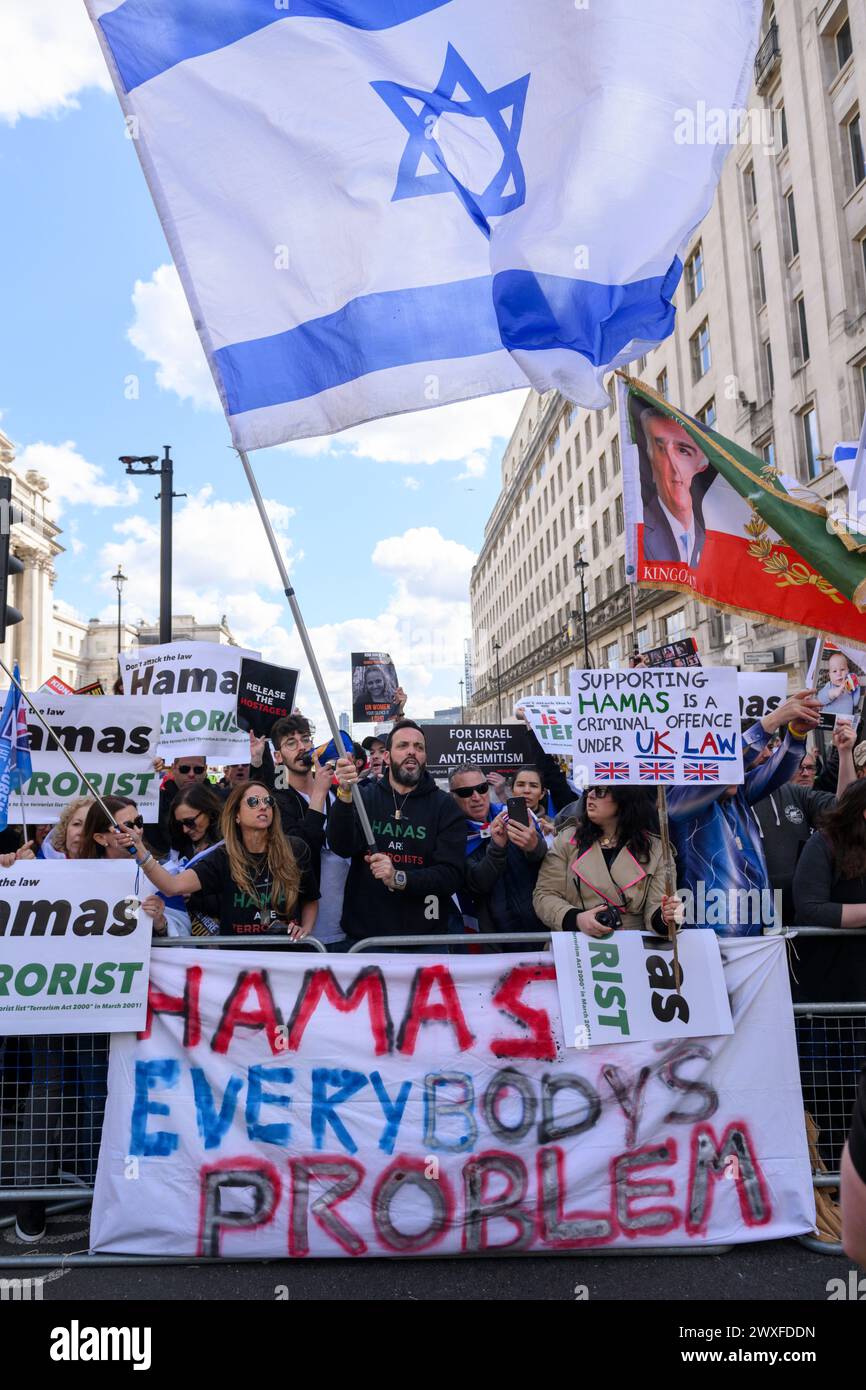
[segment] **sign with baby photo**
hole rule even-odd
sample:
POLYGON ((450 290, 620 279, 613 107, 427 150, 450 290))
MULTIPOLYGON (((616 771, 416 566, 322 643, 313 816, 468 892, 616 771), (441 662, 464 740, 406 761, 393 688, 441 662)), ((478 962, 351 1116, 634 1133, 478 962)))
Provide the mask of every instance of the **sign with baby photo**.
POLYGON ((837 715, 856 724, 861 718, 866 677, 866 651, 827 641, 817 644, 807 678, 808 687, 817 691, 817 700, 821 707, 820 727, 834 728, 837 715))

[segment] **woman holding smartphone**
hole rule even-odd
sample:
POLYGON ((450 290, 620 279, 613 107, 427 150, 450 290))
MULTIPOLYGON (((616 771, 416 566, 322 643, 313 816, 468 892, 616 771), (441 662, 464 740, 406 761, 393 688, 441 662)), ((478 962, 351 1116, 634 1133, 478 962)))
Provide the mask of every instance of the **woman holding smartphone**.
POLYGON ((173 875, 157 862, 144 845, 140 828, 116 834, 122 849, 134 847, 138 864, 160 893, 184 895, 203 893, 219 903, 220 934, 249 937, 276 931, 285 934, 290 941, 302 941, 312 932, 316 920, 320 890, 311 870, 309 848, 301 841, 283 833, 273 797, 266 785, 253 781, 238 785, 228 797, 220 819, 223 841, 195 864, 173 875))

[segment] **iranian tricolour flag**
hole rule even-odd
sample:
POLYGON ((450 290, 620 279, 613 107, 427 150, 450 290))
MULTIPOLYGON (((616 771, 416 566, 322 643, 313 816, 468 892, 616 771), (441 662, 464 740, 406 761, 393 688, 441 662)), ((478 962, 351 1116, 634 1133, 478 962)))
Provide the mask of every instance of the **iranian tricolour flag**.
POLYGON ((640 586, 681 590, 714 606, 818 634, 830 634, 866 646, 866 535, 847 530, 829 517, 825 501, 730 440, 690 418, 649 388, 620 375, 618 382, 622 449, 628 573, 640 586))

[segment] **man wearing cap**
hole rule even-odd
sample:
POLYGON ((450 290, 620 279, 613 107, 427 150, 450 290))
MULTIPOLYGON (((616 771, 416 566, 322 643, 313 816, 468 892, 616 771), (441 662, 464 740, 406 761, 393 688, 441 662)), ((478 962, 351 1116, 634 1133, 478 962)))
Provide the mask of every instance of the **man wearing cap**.
POLYGON ((464 817, 450 796, 439 790, 426 768, 426 743, 423 729, 411 719, 396 723, 387 738, 388 768, 380 780, 363 783, 361 793, 375 840, 375 850, 367 848, 361 825, 353 806, 351 789, 358 781, 357 767, 351 756, 339 759, 335 768, 339 789, 328 820, 328 842, 335 854, 353 858, 345 890, 342 929, 347 936, 357 940, 377 936, 446 934, 451 898, 463 879, 466 835, 464 817))
POLYGON ((363 783, 371 781, 377 781, 382 775, 385 769, 387 734, 376 734, 363 739, 361 746, 367 754, 368 762, 366 773, 358 779, 363 783))

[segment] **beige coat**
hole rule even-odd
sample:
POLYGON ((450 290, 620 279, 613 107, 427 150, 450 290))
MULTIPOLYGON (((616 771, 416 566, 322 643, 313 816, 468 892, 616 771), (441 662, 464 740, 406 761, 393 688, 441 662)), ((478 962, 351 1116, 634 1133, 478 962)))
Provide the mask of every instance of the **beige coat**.
POLYGON ((569 827, 558 835, 541 865, 533 897, 534 911, 550 930, 563 930, 563 918, 572 908, 581 911, 615 905, 622 913, 624 929, 653 930, 651 919, 661 904, 665 889, 661 839, 651 835, 650 857, 646 863, 639 862, 625 849, 620 850, 609 871, 598 842, 578 857, 573 828, 569 827))

